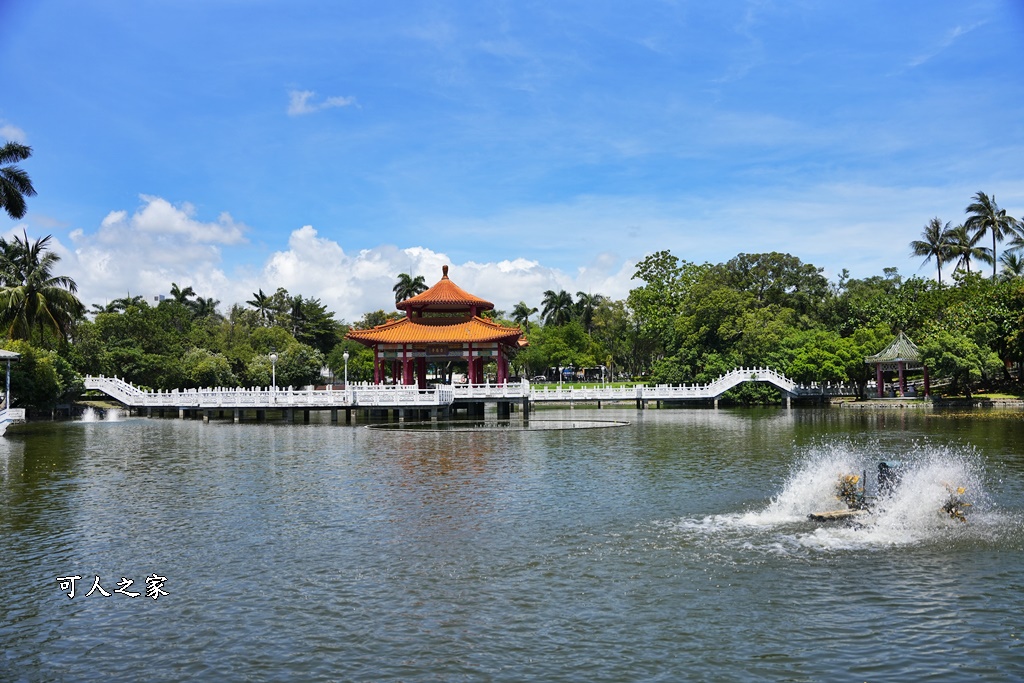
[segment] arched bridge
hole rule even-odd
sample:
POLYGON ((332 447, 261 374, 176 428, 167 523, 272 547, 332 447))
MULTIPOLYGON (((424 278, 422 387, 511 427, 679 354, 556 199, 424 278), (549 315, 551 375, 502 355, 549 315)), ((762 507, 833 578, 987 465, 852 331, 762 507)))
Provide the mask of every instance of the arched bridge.
POLYGON ((798 384, 770 367, 737 368, 706 384, 649 386, 624 384, 585 388, 563 387, 551 384, 531 384, 526 381, 504 384, 474 384, 435 385, 427 389, 403 385, 350 384, 347 389, 279 388, 209 388, 148 392, 118 378, 85 377, 85 388, 101 391, 132 408, 223 409, 264 409, 438 408, 463 403, 527 401, 531 403, 597 401, 636 401, 639 407, 650 401, 716 401, 727 391, 745 382, 764 382, 777 386, 786 398, 848 396, 857 396, 857 386, 850 384, 798 384))

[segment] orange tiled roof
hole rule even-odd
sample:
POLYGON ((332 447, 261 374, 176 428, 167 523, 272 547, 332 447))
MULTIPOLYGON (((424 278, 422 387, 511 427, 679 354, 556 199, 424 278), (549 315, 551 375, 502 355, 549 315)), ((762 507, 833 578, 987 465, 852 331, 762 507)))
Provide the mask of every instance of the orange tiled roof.
POLYGON ((405 318, 366 330, 351 330, 345 337, 369 346, 380 344, 467 343, 496 342, 515 343, 521 337, 521 330, 517 327, 506 327, 479 317, 428 317, 426 318, 405 318))
POLYGON ((469 311, 474 307, 479 311, 494 309, 493 303, 466 292, 448 279, 448 266, 444 265, 442 279, 432 287, 417 295, 396 304, 398 309, 407 311, 411 309, 429 312, 434 311, 444 312, 461 311, 469 311))

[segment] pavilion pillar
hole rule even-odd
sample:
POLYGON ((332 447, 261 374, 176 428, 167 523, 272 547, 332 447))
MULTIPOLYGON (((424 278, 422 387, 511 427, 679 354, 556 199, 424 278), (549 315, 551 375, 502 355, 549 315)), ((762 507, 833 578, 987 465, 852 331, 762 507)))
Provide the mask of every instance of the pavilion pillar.
POLYGON ((906 395, 905 364, 903 361, 898 361, 898 372, 899 378, 900 396, 903 397, 906 395))
POLYGON ((882 367, 880 363, 876 365, 876 376, 877 398, 884 398, 884 377, 882 367))
POLYGON ((420 358, 416 359, 416 363, 417 385, 419 389, 426 389, 427 360, 424 356, 420 358))
POLYGON ((499 351, 497 359, 497 384, 505 384, 507 380, 507 361, 499 346, 499 351))
POLYGON ((927 366, 923 366, 923 373, 924 393, 925 397, 930 397, 930 380, 928 371, 927 366))
POLYGON ((473 344, 469 342, 467 353, 467 382, 471 385, 476 383, 476 370, 474 365, 473 344))
POLYGON ((374 372, 374 384, 381 384, 380 367, 380 361, 378 353, 378 348, 375 344, 373 348, 374 352, 373 362, 374 372))

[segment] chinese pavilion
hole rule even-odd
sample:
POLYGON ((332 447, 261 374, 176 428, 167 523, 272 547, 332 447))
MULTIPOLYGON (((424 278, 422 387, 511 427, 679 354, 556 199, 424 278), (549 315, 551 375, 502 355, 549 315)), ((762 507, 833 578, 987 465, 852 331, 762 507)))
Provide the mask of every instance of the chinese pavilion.
POLYGON ((430 289, 396 304, 397 309, 405 311, 406 317, 366 330, 351 330, 346 337, 374 349, 374 383, 383 383, 387 363, 391 363, 391 375, 403 384, 426 388, 427 362, 445 363, 455 360, 467 362, 468 383, 482 383, 484 379, 484 363, 494 361, 497 367, 497 381, 500 385, 508 380, 509 354, 526 343, 519 328, 503 326, 481 317, 480 313, 495 308, 492 303, 468 293, 449 280, 448 268, 445 264, 442 279, 430 289))
POLYGON ((907 393, 906 372, 910 370, 923 370, 924 396, 930 395, 930 385, 927 367, 922 364, 920 350, 901 330, 895 340, 877 354, 865 358, 865 364, 874 365, 876 370, 876 376, 877 394, 880 399, 884 396, 884 371, 895 371, 898 376, 900 395, 905 397, 907 393))

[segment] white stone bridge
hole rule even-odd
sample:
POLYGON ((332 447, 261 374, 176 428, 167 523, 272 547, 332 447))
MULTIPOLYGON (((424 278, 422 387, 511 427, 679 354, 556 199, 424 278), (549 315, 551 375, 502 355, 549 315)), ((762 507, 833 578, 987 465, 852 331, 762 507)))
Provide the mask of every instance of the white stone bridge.
POLYGON ((347 422, 353 409, 370 410, 428 411, 432 414, 466 406, 499 403, 499 413, 507 413, 511 404, 520 403, 528 411, 530 404, 547 403, 606 402, 632 401, 641 409, 649 402, 711 402, 717 407, 719 398, 729 390, 745 382, 769 383, 779 388, 788 407, 792 398, 817 398, 822 400, 835 396, 856 396, 858 387, 851 384, 799 385, 771 368, 737 368, 706 384, 645 386, 625 384, 586 388, 563 387, 549 384, 531 384, 526 381, 506 384, 436 385, 426 389, 405 385, 350 384, 347 389, 281 388, 208 388, 162 391, 146 391, 115 377, 85 377, 86 389, 100 391, 130 408, 150 411, 177 410, 182 417, 189 411, 234 411, 235 420, 239 419, 240 411, 253 410, 259 415, 267 410, 300 411, 332 410, 332 419, 337 419, 337 409, 345 410, 347 422))

